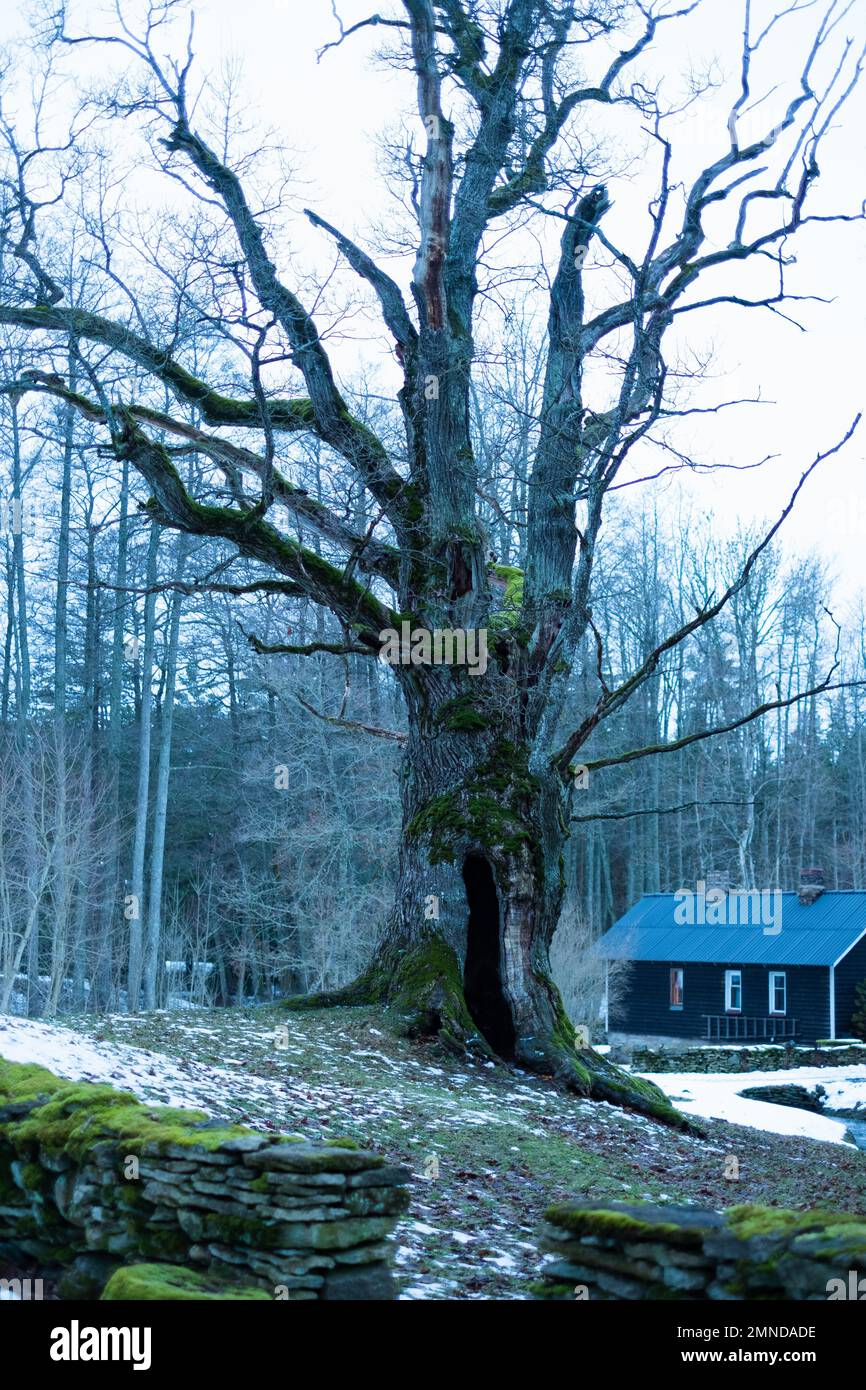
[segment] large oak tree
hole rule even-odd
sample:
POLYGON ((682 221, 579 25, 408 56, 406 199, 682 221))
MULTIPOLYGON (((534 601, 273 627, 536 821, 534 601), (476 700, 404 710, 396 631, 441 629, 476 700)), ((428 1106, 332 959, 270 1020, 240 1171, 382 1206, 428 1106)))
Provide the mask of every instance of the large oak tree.
MULTIPOLYGON (((83 106, 69 150, 90 121, 137 122, 150 133, 153 157, 232 239, 222 265, 235 309, 233 330, 246 332, 249 390, 242 396, 203 374, 173 321, 154 320, 125 286, 110 314, 67 301, 59 286, 59 234, 46 234, 75 183, 73 170, 52 197, 34 192, 32 174, 47 144, 24 146, 7 123, 2 322, 23 331, 48 360, 6 389, 48 392, 103 426, 112 451, 147 481, 149 514, 163 526, 224 540, 264 568, 269 589, 306 597, 337 616, 345 637, 332 648, 377 657, 384 628, 462 629, 488 632, 491 658, 483 676, 462 665, 396 664, 409 722, 401 771, 402 836, 395 904, 370 969, 330 1003, 384 1000, 410 1030, 500 1053, 586 1093, 674 1117, 656 1088, 629 1079, 577 1040, 549 974, 548 952, 563 898, 562 851, 569 832, 575 763, 590 770, 648 757, 718 731, 704 729, 662 745, 585 760, 584 745, 696 630, 713 619, 746 583, 818 458, 728 590, 707 600, 633 670, 612 681, 592 616, 593 572, 606 498, 627 473, 629 457, 671 411, 665 344, 678 321, 724 303, 744 313, 785 306, 791 241, 807 222, 851 222, 861 211, 812 212, 822 143, 860 74, 862 55, 842 31, 850 6, 831 2, 818 14, 785 101, 774 90, 760 136, 740 141, 757 56, 787 22, 803 33, 798 4, 755 22, 749 7, 729 20, 742 30, 741 73, 730 119, 718 132, 718 155, 685 187, 672 179, 668 120, 643 66, 666 33, 700 6, 613 0, 405 0, 340 32, 339 44, 372 27, 389 43, 390 62, 413 73, 424 148, 411 168, 416 229, 411 301, 371 252, 313 212, 309 220, 333 244, 378 308, 403 374, 395 403, 403 433, 398 450, 353 414, 316 321, 280 270, 281 252, 240 168, 204 132, 189 92, 195 75, 192 39, 176 61, 160 55, 162 38, 183 7, 172 0, 151 0, 139 29, 127 0, 118 0, 116 25, 108 32, 91 32, 65 7, 53 8, 43 42, 66 59, 99 43, 123 54, 131 73, 96 113, 83 106), (559 252, 548 290, 544 388, 528 491, 524 570, 497 565, 480 519, 471 407, 482 260, 493 240, 525 248, 532 223, 557 229, 559 252), (645 218, 620 247, 604 231, 617 176, 599 177, 604 145, 592 133, 616 107, 644 131, 656 187, 645 218), (360 529, 292 483, 277 464, 284 439, 312 434, 364 487, 373 521, 360 529), (562 722, 571 671, 586 642, 597 655, 598 693, 574 728, 562 722), (191 487, 174 460, 179 451, 196 454, 231 488, 231 506, 191 487), (275 397, 266 370, 275 353, 290 361, 298 392, 275 397), (586 284, 593 257, 611 267, 602 303, 586 284), (71 351, 78 364, 79 389, 55 369, 71 351), (286 519, 321 538, 318 550, 298 543, 286 519), (140 382, 134 397, 119 384, 124 362, 140 382), (755 266, 766 276, 766 291, 755 294, 755 266)), ((204 236, 191 247, 201 262, 213 275, 214 239, 204 236)), ((735 727, 782 703, 772 697, 728 726, 735 727)), ((121 279, 106 251, 104 283, 121 279)))

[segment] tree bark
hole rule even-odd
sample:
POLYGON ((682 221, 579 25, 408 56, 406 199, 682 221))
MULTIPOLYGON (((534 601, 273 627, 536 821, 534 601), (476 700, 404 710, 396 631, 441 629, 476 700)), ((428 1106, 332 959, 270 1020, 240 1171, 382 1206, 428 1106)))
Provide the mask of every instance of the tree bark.
MULTIPOLYGON (((57 886, 54 896, 54 946, 52 966, 52 1002, 55 1007, 61 983, 58 976, 71 945, 73 961, 73 1007, 82 1010, 85 1004, 86 955, 84 942, 76 938, 69 942, 73 924, 74 881, 68 853, 67 783, 69 774, 67 728, 68 620, 70 550, 70 525, 75 413, 70 405, 65 410, 60 499, 54 633, 54 731, 57 765, 56 825, 57 886)), ((69 380, 73 391, 77 385, 74 354, 70 351, 68 355, 69 380)))

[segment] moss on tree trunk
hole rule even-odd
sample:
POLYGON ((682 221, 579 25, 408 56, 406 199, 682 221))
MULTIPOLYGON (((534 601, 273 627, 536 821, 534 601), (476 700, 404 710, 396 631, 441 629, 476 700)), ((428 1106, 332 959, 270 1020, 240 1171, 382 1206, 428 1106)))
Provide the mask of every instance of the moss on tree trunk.
POLYGON ((566 791, 555 774, 539 776, 530 771, 528 741, 508 728, 504 707, 492 718, 472 688, 456 692, 443 682, 439 700, 416 710, 401 774, 403 826, 395 903, 376 954, 363 974, 343 989, 290 1001, 295 1008, 376 1003, 384 1007, 395 1031, 410 1037, 435 1037, 454 1052, 505 1058, 532 1072, 551 1076, 579 1095, 629 1107, 684 1129, 690 1127, 654 1084, 633 1078, 581 1043, 550 974, 549 950, 563 898, 562 853, 568 831, 566 791))

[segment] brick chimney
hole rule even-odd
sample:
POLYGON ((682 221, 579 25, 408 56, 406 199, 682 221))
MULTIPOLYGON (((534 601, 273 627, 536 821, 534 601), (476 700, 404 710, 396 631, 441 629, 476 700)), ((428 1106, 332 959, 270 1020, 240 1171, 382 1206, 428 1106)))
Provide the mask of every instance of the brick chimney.
POLYGON ((815 902, 824 892, 824 873, 820 868, 812 867, 801 870, 798 894, 800 903, 804 906, 808 906, 815 902))

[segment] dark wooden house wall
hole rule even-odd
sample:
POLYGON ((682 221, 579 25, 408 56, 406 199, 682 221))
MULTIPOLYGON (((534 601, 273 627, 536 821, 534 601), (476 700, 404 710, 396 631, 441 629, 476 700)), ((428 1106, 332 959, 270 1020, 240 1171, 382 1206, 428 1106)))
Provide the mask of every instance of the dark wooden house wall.
POLYGON ((806 1042, 829 1036, 829 969, 825 966, 742 966, 737 963, 693 963, 672 961, 668 962, 635 962, 632 966, 624 999, 610 1011, 609 1027, 612 1032, 694 1039, 706 1036, 706 1014, 725 1015, 725 971, 733 968, 742 970, 742 1016, 770 1018, 768 977, 771 969, 783 970, 787 978, 787 1018, 798 1020, 798 1038, 806 1042), (669 1008, 670 969, 682 965, 684 973, 683 1009, 678 1010, 669 1008))
POLYGON ((856 985, 866 979, 866 936, 856 944, 835 968, 836 1032, 839 1037, 850 1036, 852 1015, 856 985))

